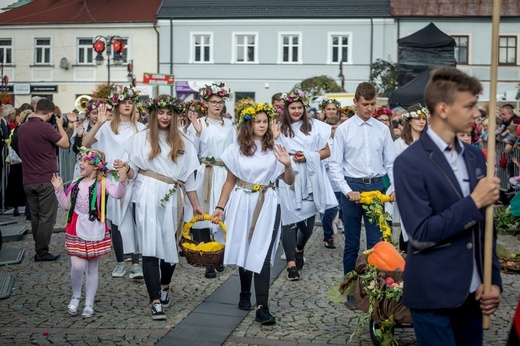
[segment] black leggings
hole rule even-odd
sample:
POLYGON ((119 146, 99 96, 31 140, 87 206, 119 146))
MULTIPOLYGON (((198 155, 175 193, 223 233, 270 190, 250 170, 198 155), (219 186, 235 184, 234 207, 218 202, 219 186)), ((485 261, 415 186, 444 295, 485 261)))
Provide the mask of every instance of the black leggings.
POLYGON ((315 222, 315 216, 313 216, 297 223, 282 226, 282 243, 286 257, 286 262, 295 261, 295 248, 298 248, 298 250, 303 250, 306 244, 311 237, 315 222))
MULTIPOLYGON (((111 235, 112 243, 116 257, 116 261, 119 262, 123 262, 124 260, 123 245, 122 237, 121 233, 116 225, 112 224, 110 230, 111 235)), ((132 264, 138 264, 140 255, 138 254, 131 254, 132 264)))
MULTIPOLYGON (((255 273, 254 278, 256 301, 256 305, 266 307, 268 306, 270 275, 271 265, 270 260, 272 251, 275 241, 277 241, 276 237, 280 221, 280 206, 278 205, 272 237, 270 245, 260 273, 255 273)), ((241 288, 241 292, 250 292, 252 283, 253 272, 240 267, 239 268, 239 273, 241 288)))
POLYGON ((145 283, 148 291, 149 297, 151 302, 155 300, 160 300, 160 295, 161 285, 169 285, 175 269, 175 264, 166 263, 161 258, 160 263, 158 258, 154 257, 142 256, 142 265, 145 283))

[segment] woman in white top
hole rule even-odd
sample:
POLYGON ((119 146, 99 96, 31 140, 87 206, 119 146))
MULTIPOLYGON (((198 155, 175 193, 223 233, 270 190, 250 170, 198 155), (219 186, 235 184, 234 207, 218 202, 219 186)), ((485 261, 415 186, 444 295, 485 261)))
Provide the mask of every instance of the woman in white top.
MULTIPOLYGON (((217 204, 219 196, 227 176, 227 170, 220 156, 232 141, 235 131, 231 121, 221 115, 225 102, 230 97, 230 89, 226 87, 224 83, 210 85, 200 89, 200 94, 207 112, 206 116, 193 121, 188 129, 189 137, 195 138, 200 162, 196 175, 197 191, 201 205, 205 213, 211 214, 217 204)), ((213 225, 208 221, 196 223, 192 228, 194 240, 199 241, 208 241, 210 227, 216 241, 224 243, 224 236, 217 225, 213 225)), ((206 268, 205 278, 216 278, 216 273, 214 268, 206 268)), ((192 214, 187 209, 186 214, 192 214)))
MULTIPOLYGON (((419 104, 409 107, 406 113, 402 114, 403 126, 402 136, 394 141, 394 145, 396 157, 412 144, 419 139, 420 135, 424 132, 427 127, 428 110, 419 104)), ((402 224, 401 225, 401 233, 399 241, 400 250, 406 252, 408 238, 402 224)), ((400 214, 397 206, 397 202, 394 202, 393 206, 390 205, 389 209, 393 209, 393 222, 400 222, 400 214)), ((392 185, 387 193, 388 194, 394 190, 392 185)), ((388 211, 392 214, 391 210, 388 211)))
POLYGON ((228 230, 223 264, 234 264, 239 266, 241 290, 238 308, 244 310, 251 310, 251 286, 254 272, 254 279, 256 299, 256 321, 266 325, 275 323, 275 319, 270 313, 268 307, 268 296, 271 264, 273 264, 279 238, 280 210, 275 182, 280 176, 286 184, 293 184, 294 174, 290 157, 283 146, 274 144, 272 129, 270 125, 277 112, 271 105, 263 103, 246 105, 239 113, 239 130, 237 142, 229 146, 221 156, 228 169, 227 177, 218 202, 213 213, 213 223, 222 219, 225 211, 225 220, 228 230))
POLYGON ((149 114, 149 128, 133 136, 125 146, 128 154, 130 170, 129 175, 132 179, 136 175, 132 201, 135 205, 135 218, 138 240, 137 247, 131 250, 142 253, 144 277, 152 307, 152 319, 166 319, 162 308, 169 305, 169 287, 175 266, 178 261, 177 242, 178 236, 182 231, 183 219, 182 215, 184 195, 183 187, 196 215, 203 213, 198 200, 195 181, 195 171, 199 164, 195 148, 190 140, 177 129, 178 100, 168 95, 161 95, 149 102, 147 107, 149 114))
POLYGON ((300 275, 298 270, 303 268, 304 262, 303 256, 304 248, 312 233, 317 212, 323 213, 328 209, 338 205, 335 195, 321 160, 330 156, 330 149, 327 142, 331 134, 331 126, 319 121, 308 117, 305 110, 309 103, 308 99, 302 91, 294 91, 288 95, 283 93, 284 105, 284 110, 281 120, 281 130, 278 140, 287 150, 297 164, 298 175, 293 186, 289 186, 282 181, 279 182, 282 227, 282 244, 285 252, 287 264, 287 278, 292 281, 298 280, 300 275))
MULTIPOLYGON (((136 133, 145 129, 145 125, 138 122, 138 115, 135 105, 139 98, 139 91, 130 87, 119 86, 111 91, 108 102, 113 106, 112 119, 108 120, 109 113, 107 104, 101 104, 98 108, 98 121, 89 132, 84 135, 82 143, 88 148, 95 144, 96 149, 103 151, 106 155, 106 161, 111 171, 123 161, 127 162, 127 155, 123 145, 136 133)), ((133 182, 129 181, 125 197, 121 200, 107 198, 107 218, 110 222, 112 241, 117 262, 116 266, 112 273, 112 277, 123 277, 126 273, 126 267, 124 263, 124 254, 135 248, 135 227, 132 219, 131 200, 133 182)), ((130 273, 130 279, 143 279, 143 274, 139 262, 139 254, 132 254, 132 267, 130 273)), ((109 178, 116 182, 118 177, 110 174, 109 178)))

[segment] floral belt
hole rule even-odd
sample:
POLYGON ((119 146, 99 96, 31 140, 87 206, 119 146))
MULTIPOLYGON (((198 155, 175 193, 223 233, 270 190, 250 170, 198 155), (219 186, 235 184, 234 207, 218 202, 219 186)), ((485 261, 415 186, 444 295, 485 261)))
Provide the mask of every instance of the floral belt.
MULTIPOLYGON (((175 185, 166 195, 160 202, 166 202, 172 194, 177 190, 177 186, 184 190, 184 182, 175 180, 170 177, 168 177, 151 170, 140 169, 138 174, 152 178, 168 184, 173 184, 175 185)), ((177 244, 178 244, 182 235, 183 226, 184 220, 184 210, 183 197, 180 191, 177 194, 177 227, 176 232, 177 244)), ((163 207, 165 205, 161 204, 163 207)))
POLYGON ((255 184, 247 182, 237 178, 236 185, 242 188, 249 190, 253 193, 258 192, 259 196, 253 214, 251 225, 249 231, 248 238, 249 243, 252 238, 257 221, 265 199, 265 192, 270 188, 275 188, 273 183, 266 185, 255 184))

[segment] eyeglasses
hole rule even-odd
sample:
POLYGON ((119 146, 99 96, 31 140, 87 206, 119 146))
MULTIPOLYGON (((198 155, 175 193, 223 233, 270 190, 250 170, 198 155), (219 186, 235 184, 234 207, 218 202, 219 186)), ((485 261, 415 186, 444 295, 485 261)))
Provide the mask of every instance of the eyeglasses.
POLYGON ((209 103, 213 106, 221 105, 219 106, 221 106, 225 105, 225 102, 223 101, 209 101, 209 103))
POLYGON ((391 121, 388 119, 377 119, 381 122, 388 123, 391 121))

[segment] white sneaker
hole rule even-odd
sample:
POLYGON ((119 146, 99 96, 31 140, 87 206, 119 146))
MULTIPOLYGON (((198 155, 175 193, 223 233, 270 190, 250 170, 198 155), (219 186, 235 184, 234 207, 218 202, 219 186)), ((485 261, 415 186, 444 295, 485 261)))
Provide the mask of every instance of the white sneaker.
POLYGON ((282 247, 282 253, 280 257, 281 260, 286 260, 286 256, 284 251, 282 247))
POLYGON ((133 264, 130 270, 129 278, 132 279, 143 279, 144 277, 142 269, 140 265, 138 264, 133 264))
POLYGON ((125 276, 127 269, 126 270, 126 265, 123 263, 118 263, 112 273, 112 277, 119 278, 121 278, 125 276))

